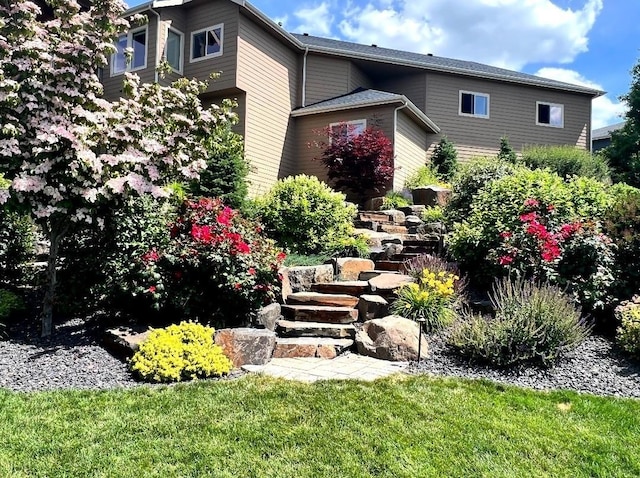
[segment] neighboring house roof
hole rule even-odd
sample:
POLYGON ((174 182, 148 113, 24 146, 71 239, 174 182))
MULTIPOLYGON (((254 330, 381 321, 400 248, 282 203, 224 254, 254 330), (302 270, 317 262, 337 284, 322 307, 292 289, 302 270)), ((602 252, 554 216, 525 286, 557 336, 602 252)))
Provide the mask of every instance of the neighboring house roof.
POLYGON ((625 122, 621 122, 615 124, 606 126, 601 128, 595 129, 592 132, 592 141, 611 138, 611 132, 621 129, 625 124, 625 122))
POLYGON ((603 91, 596 89, 567 83, 470 61, 460 60, 384 48, 312 36, 308 35, 293 34, 292 35, 312 51, 339 55, 366 60, 379 61, 437 71, 493 79, 510 82, 546 87, 568 91, 589 94, 595 97, 603 95, 603 91))
POLYGON ((359 89, 346 95, 340 96, 297 109, 292 112, 291 116, 301 116, 324 113, 358 108, 369 107, 393 104, 398 104, 407 109, 411 116, 412 116, 427 129, 434 133, 439 133, 441 129, 404 95, 376 90, 370 89, 359 89))

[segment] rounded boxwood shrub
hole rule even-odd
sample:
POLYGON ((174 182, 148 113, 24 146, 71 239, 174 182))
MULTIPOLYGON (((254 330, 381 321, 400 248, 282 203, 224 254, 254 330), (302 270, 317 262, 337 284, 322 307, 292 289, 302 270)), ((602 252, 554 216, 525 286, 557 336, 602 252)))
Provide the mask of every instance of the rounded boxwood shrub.
POLYGON ((594 154, 586 150, 572 146, 566 145, 555 146, 549 145, 538 145, 534 146, 528 146, 523 149, 522 156, 522 162, 532 169, 538 168, 542 169, 547 168, 564 178, 579 176, 589 177, 606 183, 610 183, 610 171, 606 160, 602 155, 594 154))
POLYGON ((131 371, 144 381, 157 382, 173 382, 218 376, 228 374, 232 367, 232 363, 224 354, 222 348, 214 343, 214 329, 192 322, 182 322, 162 329, 154 329, 132 357, 130 363, 131 371))
POLYGON ((530 281, 503 279, 495 285, 490 296, 495 312, 494 317, 487 317, 469 312, 458 322, 454 325, 448 341, 448 345, 464 357, 502 367, 525 363, 531 363, 549 367, 568 352, 575 349, 589 334, 590 328, 581 317, 581 312, 559 288, 548 284, 538 285, 530 281))
MULTIPOLYGON (((24 310, 24 302, 20 296, 13 292, 5 289, 0 289, 0 321, 5 321, 11 317, 14 313, 19 312, 24 310)), ((0 322, 0 327, 2 326, 2 322, 0 322)))
POLYGON ((349 237, 353 229, 353 219, 357 211, 355 206, 346 202, 344 194, 336 192, 315 177, 300 175, 293 177, 288 177, 278 181, 268 193, 256 199, 255 206, 268 236, 276 240, 279 245, 287 248, 292 252, 303 254, 316 254, 326 250, 328 244, 349 237))
POLYGON ((630 304, 616 309, 616 317, 621 324, 617 330, 617 340, 622 349, 634 356, 640 357, 640 304, 630 304))

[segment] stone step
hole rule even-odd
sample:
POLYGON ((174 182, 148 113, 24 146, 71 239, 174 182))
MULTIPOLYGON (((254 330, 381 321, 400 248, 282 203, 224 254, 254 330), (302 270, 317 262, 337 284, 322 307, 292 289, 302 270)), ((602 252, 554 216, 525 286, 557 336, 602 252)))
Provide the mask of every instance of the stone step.
POLYGON ((358 297, 346 294, 325 294, 317 292, 296 292, 287 296, 286 303, 290 305, 304 305, 327 306, 347 307, 354 308, 358 305, 358 297))
POLYGON ((388 214, 380 212, 374 211, 364 211, 358 213, 358 220, 363 221, 373 222, 381 224, 393 224, 393 216, 389 216, 388 214))
POLYGON ((383 273, 387 273, 398 274, 400 273, 396 271, 389 271, 381 270, 373 269, 375 270, 363 271, 361 272, 359 276, 359 280, 362 281, 367 281, 373 278, 378 276, 383 273))
POLYGON ((383 232, 391 234, 407 234, 408 230, 407 227, 400 225, 384 224, 380 224, 378 228, 378 232, 383 232))
POLYGON ((311 285, 311 291, 316 292, 330 294, 345 294, 354 296, 358 296, 369 291, 369 285, 367 281, 342 281, 338 282, 318 283, 311 285))
POLYGON ((293 358, 314 357, 332 359, 350 349, 354 344, 354 340, 350 339, 340 339, 307 337, 285 338, 278 337, 276 341, 273 358, 293 358))
POLYGON ((416 246, 415 245, 411 246, 404 246, 402 252, 405 253, 411 253, 424 255, 425 254, 432 254, 438 247, 438 243, 434 244, 431 244, 416 246))
POLYGON ((375 268, 378 270, 397 272, 403 273, 406 272, 405 261, 384 260, 380 260, 375 262, 375 268))
POLYGON ((308 322, 284 320, 278 320, 276 327, 276 331, 280 337, 324 337, 341 339, 344 338, 354 338, 356 330, 354 326, 350 324, 333 324, 317 322, 308 322))
POLYGON ((434 238, 432 239, 425 239, 407 238, 403 240, 403 247, 405 248, 420 247, 427 248, 431 247, 435 247, 439 244, 439 240, 434 238))
POLYGON ((373 294, 376 294, 388 299, 394 298, 394 292, 406 283, 414 282, 413 277, 401 274, 382 274, 369 280, 370 288, 373 294))
POLYGON ((308 322, 338 323, 345 324, 356 322, 358 318, 358 310, 353 308, 346 307, 313 306, 309 305, 282 305, 282 315, 287 319, 308 322))
POLYGON ((404 249, 403 252, 398 254, 394 254, 390 259, 392 261, 397 261, 404 262, 413 259, 422 255, 424 255, 422 253, 410 252, 404 252, 404 249))

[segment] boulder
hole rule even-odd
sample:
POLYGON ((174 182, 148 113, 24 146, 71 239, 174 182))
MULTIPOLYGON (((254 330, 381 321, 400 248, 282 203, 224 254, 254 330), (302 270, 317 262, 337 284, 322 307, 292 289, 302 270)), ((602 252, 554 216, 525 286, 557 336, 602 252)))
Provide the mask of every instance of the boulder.
POLYGON ((363 322, 388 315, 388 302, 382 296, 371 294, 364 294, 360 296, 360 300, 358 306, 359 316, 359 320, 363 322))
POLYGON ((365 210, 376 211, 381 209, 383 205, 385 197, 373 197, 369 199, 364 203, 364 208, 365 210))
POLYGON ((418 216, 414 215, 410 215, 405 217, 405 226, 409 228, 416 227, 420 226, 424 222, 418 216))
POLYGON ((256 322, 257 326, 273 331, 275 330, 276 323, 281 317, 281 307, 279 303, 273 303, 259 309, 256 316, 256 322))
MULTIPOLYGON (((368 281, 371 292, 373 292, 384 297, 391 297, 395 291, 403 285, 410 282, 414 282, 413 277, 401 274, 381 274, 378 276, 373 278, 368 281)), ((378 263, 379 268, 381 263, 378 263)))
POLYGON ((228 329, 220 329, 215 332, 215 344, 221 346, 226 356, 232 361, 234 368, 238 368, 245 364, 260 365, 266 364, 271 360, 276 342, 276 335, 273 331, 266 329, 244 328, 232 328, 228 329))
POLYGON ((405 213, 400 210, 394 209, 389 209, 387 210, 382 210, 381 213, 383 213, 387 215, 389 219, 390 222, 392 222, 397 225, 401 225, 404 224, 405 218, 405 213))
POLYGON ((446 206, 450 199, 452 193, 451 189, 434 185, 431 186, 419 187, 412 191, 413 199, 414 204, 418 204, 428 206, 446 206))
MULTIPOLYGON (((361 330, 356 335, 356 344, 358 353, 380 359, 395 361, 405 361, 418 360, 418 342, 419 328, 417 323, 397 315, 391 315, 383 318, 370 320, 364 323, 361 330)), ((422 342, 421 351, 423 357, 427 352, 427 342, 425 337, 420 333, 422 342)))
POLYGON ((427 207, 421 204, 420 204, 418 205, 411 205, 403 207, 397 208, 401 211, 407 216, 414 215, 420 217, 422 213, 426 208, 427 207))
POLYGON ((335 270, 335 274, 338 280, 348 281, 353 280, 358 280, 360 272, 364 271, 373 270, 375 266, 373 261, 368 259, 348 257, 349 258, 337 258, 334 260, 335 270))
POLYGON ((300 266, 283 268, 281 272, 283 275, 283 296, 286 281, 286 288, 292 292, 309 291, 312 284, 319 283, 326 283, 334 281, 334 271, 332 263, 314 266, 300 266))
POLYGON ((403 252, 403 245, 396 243, 387 243, 382 246, 383 252, 380 258, 382 260, 389 260, 394 256, 403 252))
POLYGON ((140 345, 149 335, 150 331, 149 327, 143 326, 136 327, 128 326, 124 326, 106 330, 103 337, 104 346, 118 357, 126 358, 131 357, 138 349, 140 345))

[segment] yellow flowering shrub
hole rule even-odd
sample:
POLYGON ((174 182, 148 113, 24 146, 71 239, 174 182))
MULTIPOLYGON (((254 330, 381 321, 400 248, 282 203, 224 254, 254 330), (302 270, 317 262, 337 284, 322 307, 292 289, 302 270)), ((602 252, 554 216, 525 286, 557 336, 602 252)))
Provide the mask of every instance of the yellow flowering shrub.
POLYGON ((143 380, 153 382, 170 382, 217 376, 228 374, 232 367, 232 363, 224 354, 222 348, 214 343, 214 329, 194 322, 183 322, 161 329, 153 329, 149 336, 140 346, 130 361, 130 370, 143 380))
POLYGON ((451 323, 454 317, 453 305, 456 299, 455 286, 458 276, 448 271, 432 271, 425 267, 417 278, 417 282, 407 284, 400 288, 396 293, 398 297, 391 305, 391 309, 394 313, 413 320, 424 318, 427 331, 435 330, 451 323))

